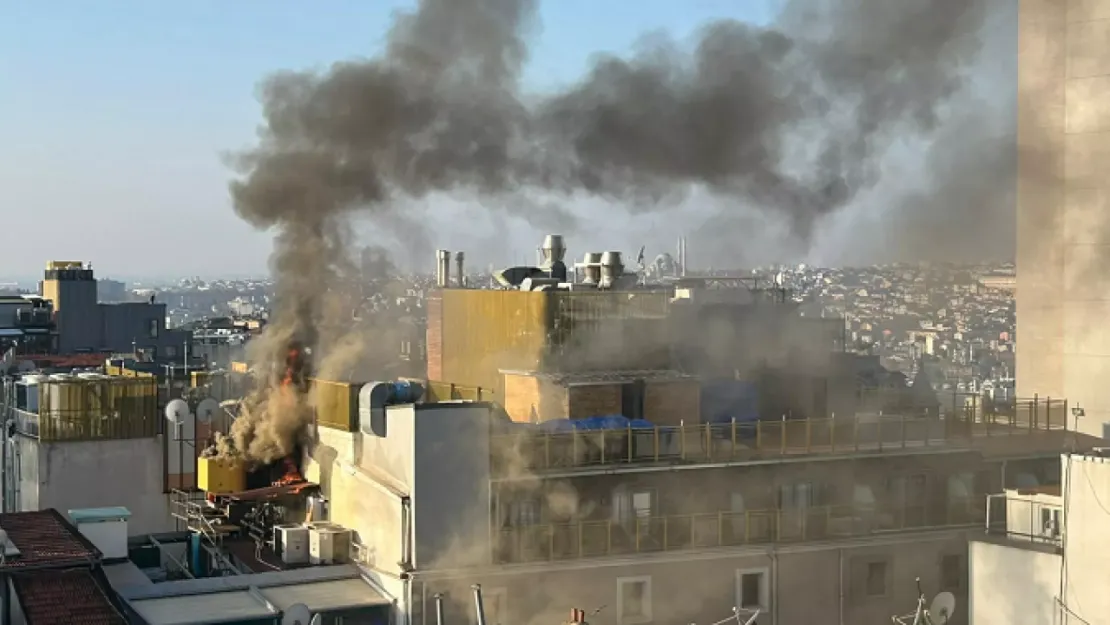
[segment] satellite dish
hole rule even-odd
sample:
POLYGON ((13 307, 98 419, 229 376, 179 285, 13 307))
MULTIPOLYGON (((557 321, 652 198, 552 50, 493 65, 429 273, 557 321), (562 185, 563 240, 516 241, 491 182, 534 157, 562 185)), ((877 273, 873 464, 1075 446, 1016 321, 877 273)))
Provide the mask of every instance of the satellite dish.
POLYGON ((301 602, 290 606, 283 612, 282 625, 311 625, 313 619, 313 615, 307 606, 301 602))
POLYGON ((209 423, 215 415, 221 411, 220 403, 216 399, 210 398, 206 398, 198 403, 196 410, 196 420, 201 423, 209 423))
POLYGON ((940 592, 933 600, 930 605, 929 614, 931 622, 935 625, 944 625, 951 619, 955 611, 956 605, 956 600, 954 595, 949 592, 940 592))
POLYGON ((167 420, 175 425, 182 425, 191 413, 187 402, 182 399, 173 399, 165 405, 165 416, 167 420))

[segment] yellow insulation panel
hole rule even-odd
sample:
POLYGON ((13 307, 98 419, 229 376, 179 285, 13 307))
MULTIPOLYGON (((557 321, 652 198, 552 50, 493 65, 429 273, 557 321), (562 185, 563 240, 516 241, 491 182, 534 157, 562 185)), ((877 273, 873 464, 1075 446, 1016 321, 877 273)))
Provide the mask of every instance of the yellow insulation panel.
POLYGON ((312 381, 313 395, 317 425, 347 432, 354 432, 358 430, 358 395, 363 383, 348 383, 316 379, 312 381))
POLYGON ((539 292, 444 289, 442 293, 442 342, 443 380, 465 387, 492 389, 500 397, 502 389, 500 369, 536 370, 542 367, 548 334, 549 304, 548 293, 539 292))
POLYGON ((238 461, 224 459, 200 457, 197 461, 197 485, 200 490, 213 493, 233 493, 245 490, 246 484, 246 474, 245 467, 238 461))

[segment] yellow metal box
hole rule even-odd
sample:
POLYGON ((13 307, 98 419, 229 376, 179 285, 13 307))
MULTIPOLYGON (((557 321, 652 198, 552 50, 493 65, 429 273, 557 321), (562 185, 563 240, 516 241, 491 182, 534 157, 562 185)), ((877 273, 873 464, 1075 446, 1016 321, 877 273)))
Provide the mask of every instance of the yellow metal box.
POLYGON ((233 493, 245 490, 246 474, 244 466, 240 462, 226 459, 200 457, 197 462, 197 487, 203 491, 215 493, 233 493))

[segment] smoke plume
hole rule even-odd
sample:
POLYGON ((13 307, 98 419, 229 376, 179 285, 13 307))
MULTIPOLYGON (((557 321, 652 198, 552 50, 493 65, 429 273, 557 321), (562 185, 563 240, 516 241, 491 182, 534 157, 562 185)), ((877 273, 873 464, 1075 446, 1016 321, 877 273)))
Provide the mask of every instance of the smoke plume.
MULTIPOLYGON (((962 87, 978 49, 987 0, 788 2, 775 26, 764 28, 728 20, 705 25, 692 49, 664 39, 646 40, 632 58, 603 57, 572 87, 558 94, 523 94, 518 83, 536 18, 536 0, 421 0, 415 11, 397 16, 380 58, 337 63, 325 72, 282 72, 267 78, 260 87, 264 122, 257 145, 234 159, 238 176, 230 185, 236 212, 253 226, 277 229, 272 260, 279 302, 255 354, 262 368, 280 366, 289 340, 313 346, 319 366, 326 370, 330 347, 345 335, 326 336, 328 295, 347 270, 349 219, 359 210, 385 219, 406 200, 441 192, 476 194, 493 210, 514 211, 540 221, 535 194, 571 197, 587 194, 628 202, 634 211, 659 210, 697 186, 787 220, 795 237, 808 242, 818 219, 843 208, 881 179, 879 163, 891 143, 907 136, 928 137, 940 126, 945 105, 962 87)), ((288 403, 266 401, 277 385, 269 383, 247 403, 256 407, 233 436, 239 449, 264 461, 291 448, 285 434, 302 426, 310 411, 275 409, 288 403)))

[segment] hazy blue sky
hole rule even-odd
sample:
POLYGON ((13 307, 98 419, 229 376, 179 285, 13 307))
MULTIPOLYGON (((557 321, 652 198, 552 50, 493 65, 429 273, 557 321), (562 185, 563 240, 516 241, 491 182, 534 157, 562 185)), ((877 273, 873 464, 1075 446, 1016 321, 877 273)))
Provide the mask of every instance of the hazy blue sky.
MULTIPOLYGON (((0 0, 0 173, 5 253, 0 278, 36 277, 49 259, 91 260, 100 275, 124 276, 254 274, 264 271, 270 237, 253 231, 234 216, 226 194, 227 173, 218 153, 250 142, 259 118, 253 89, 258 79, 274 69, 321 67, 343 58, 372 55, 379 49, 394 10, 414 3, 395 0, 332 0, 316 3, 289 0, 187 1, 124 0, 31 2, 0 0)), ((682 37, 713 17, 735 17, 756 22, 769 20, 774 0, 559 0, 542 3, 542 30, 535 43, 525 83, 532 89, 552 88, 571 81, 587 67, 593 52, 626 50, 644 32, 663 29, 682 37)))

